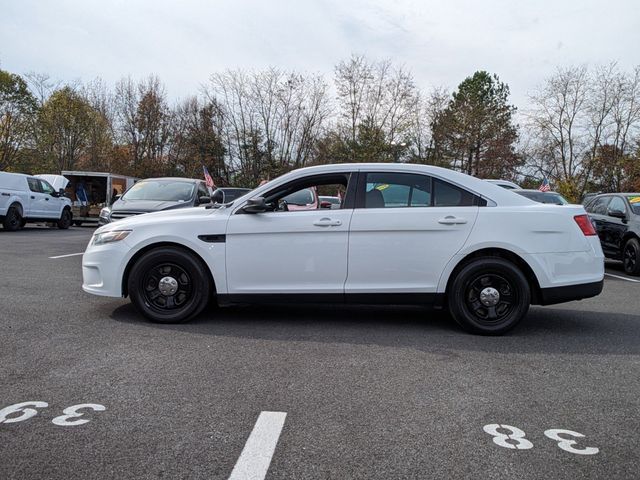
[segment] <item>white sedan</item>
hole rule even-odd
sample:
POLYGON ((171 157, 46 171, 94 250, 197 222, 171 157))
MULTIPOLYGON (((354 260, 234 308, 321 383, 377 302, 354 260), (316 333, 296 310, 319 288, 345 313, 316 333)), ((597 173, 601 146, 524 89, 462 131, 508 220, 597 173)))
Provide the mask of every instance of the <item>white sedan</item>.
POLYGON ((526 314, 530 304, 546 305, 596 296, 602 291, 604 272, 603 255, 597 235, 582 206, 542 205, 485 181, 442 168, 421 165, 375 164, 328 165, 299 169, 282 176, 219 208, 193 208, 139 215, 97 229, 83 257, 83 289, 92 294, 115 297, 129 296, 139 312, 155 322, 183 322, 199 314, 213 298, 219 305, 265 302, 424 304, 447 308, 461 327, 478 334, 502 334, 516 325, 526 314), (295 192, 312 187, 321 195, 337 195, 341 200, 340 208, 301 209, 291 202, 295 192))

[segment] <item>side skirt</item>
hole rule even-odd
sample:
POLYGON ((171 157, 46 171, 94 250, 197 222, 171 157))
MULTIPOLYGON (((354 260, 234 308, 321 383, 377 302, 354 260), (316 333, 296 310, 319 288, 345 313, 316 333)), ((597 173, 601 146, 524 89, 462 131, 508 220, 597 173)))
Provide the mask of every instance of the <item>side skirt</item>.
POLYGON ((368 293, 346 294, 308 294, 218 294, 217 298, 219 305, 223 306, 243 304, 276 304, 280 305, 295 304, 338 304, 361 305, 422 305, 440 307, 444 306, 445 294, 441 293, 368 293))

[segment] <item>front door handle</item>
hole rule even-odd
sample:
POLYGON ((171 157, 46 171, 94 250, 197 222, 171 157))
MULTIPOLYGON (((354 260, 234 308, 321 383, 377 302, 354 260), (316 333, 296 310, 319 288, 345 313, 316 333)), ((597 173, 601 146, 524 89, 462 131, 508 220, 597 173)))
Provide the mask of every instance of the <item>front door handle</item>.
POLYGON ((339 226, 343 223, 339 220, 333 220, 329 218, 323 218, 321 219, 313 222, 313 225, 321 227, 335 226, 339 226))
POLYGON ((467 220, 464 218, 457 217, 449 215, 445 217, 438 220, 438 223, 446 225, 466 224, 467 220))

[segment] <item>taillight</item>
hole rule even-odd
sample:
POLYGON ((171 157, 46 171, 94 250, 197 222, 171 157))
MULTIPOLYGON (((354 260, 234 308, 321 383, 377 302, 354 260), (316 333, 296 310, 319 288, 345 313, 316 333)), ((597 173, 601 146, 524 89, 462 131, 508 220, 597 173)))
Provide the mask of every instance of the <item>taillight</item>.
POLYGON ((591 236, 598 235, 588 215, 584 214, 585 215, 580 215, 574 216, 574 219, 578 225, 585 236, 591 236))

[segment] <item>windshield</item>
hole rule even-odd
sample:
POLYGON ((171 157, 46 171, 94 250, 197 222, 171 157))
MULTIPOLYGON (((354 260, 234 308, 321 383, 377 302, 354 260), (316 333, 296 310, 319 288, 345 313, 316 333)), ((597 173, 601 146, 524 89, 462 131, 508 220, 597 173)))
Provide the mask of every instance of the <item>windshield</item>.
POLYGON ((182 181, 164 180, 149 180, 147 181, 140 181, 133 186, 123 195, 122 199, 130 201, 137 200, 168 201, 181 202, 190 201, 196 184, 182 181))
POLYGON ((637 196, 628 196, 627 198, 632 210, 634 214, 639 215, 640 215, 640 196, 635 195, 637 196))
POLYGON ((568 204, 567 200, 559 194, 554 192, 527 191, 518 191, 515 192, 523 196, 539 203, 549 204, 564 205, 568 204))

